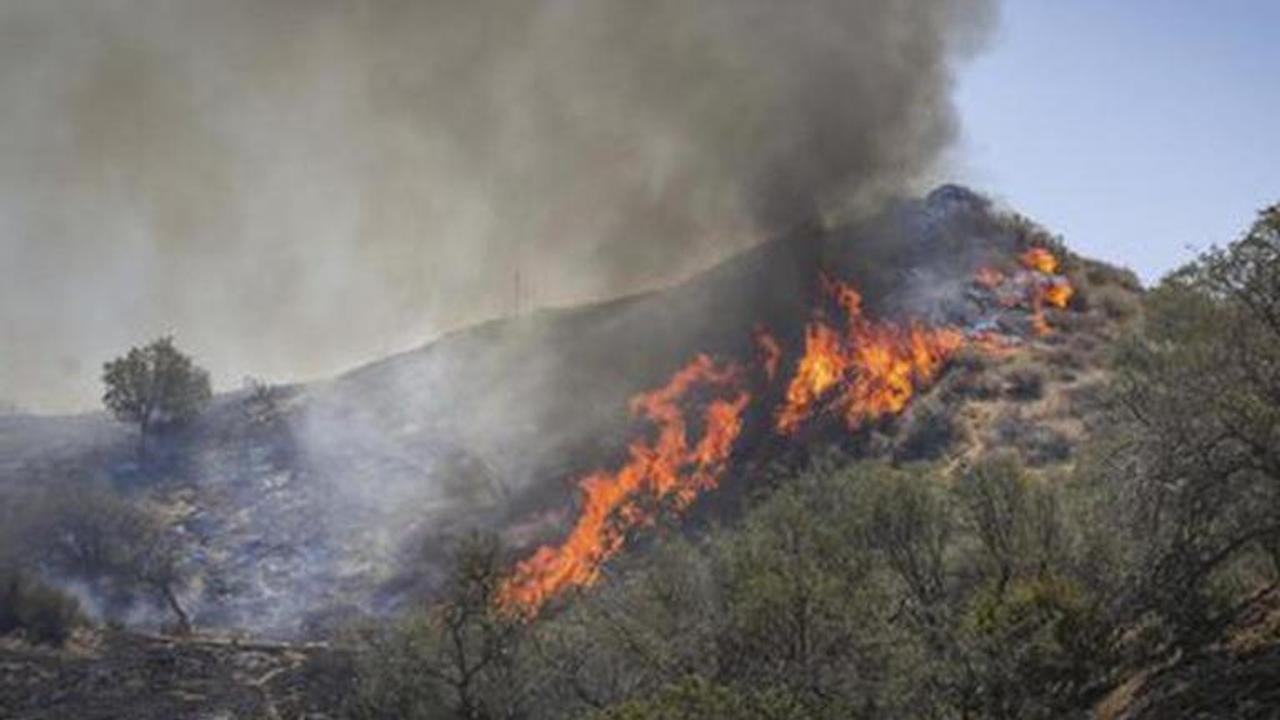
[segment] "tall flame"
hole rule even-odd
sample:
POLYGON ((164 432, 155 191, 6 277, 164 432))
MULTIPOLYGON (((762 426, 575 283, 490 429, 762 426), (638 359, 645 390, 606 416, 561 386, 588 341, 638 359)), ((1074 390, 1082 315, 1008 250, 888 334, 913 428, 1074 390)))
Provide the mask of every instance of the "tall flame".
POLYGON ((824 321, 816 320, 807 325, 805 348, 776 419, 777 431, 787 435, 794 434, 815 412, 824 399, 839 387, 841 391, 831 403, 832 409, 839 412, 850 430, 886 414, 901 412, 919 387, 933 381, 947 358, 965 342, 965 334, 953 328, 929 329, 916 323, 907 326, 871 321, 863 312, 861 295, 850 285, 824 277, 822 286, 841 308, 845 317, 843 332, 824 321))
POLYGON ((701 354, 674 375, 664 387, 632 398, 631 409, 658 426, 657 438, 636 440, 629 446, 629 460, 615 472, 596 471, 579 482, 583 502, 576 525, 562 544, 541 546, 529 559, 519 563, 500 591, 500 603, 510 610, 529 615, 536 613, 548 599, 569 587, 593 585, 599 578, 602 565, 622 548, 628 529, 653 523, 664 501, 678 511, 686 509, 701 492, 716 487, 734 443, 742 429, 742 414, 751 396, 741 388, 741 371, 732 365, 717 365, 710 357, 701 354), (703 436, 696 444, 691 444, 682 402, 698 386, 719 390, 729 396, 713 399, 705 408, 703 436))

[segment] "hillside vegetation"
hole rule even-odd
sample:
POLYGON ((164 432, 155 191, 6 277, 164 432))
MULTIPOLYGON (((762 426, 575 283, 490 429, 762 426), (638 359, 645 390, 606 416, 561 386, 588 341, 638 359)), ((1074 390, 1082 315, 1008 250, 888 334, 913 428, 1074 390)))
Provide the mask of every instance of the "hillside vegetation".
MULTIPOLYGON (((526 535, 558 524, 541 510, 565 494, 541 488, 487 490, 453 507, 456 518, 434 533, 412 535, 423 543, 394 580, 422 595, 400 607, 343 611, 313 627, 324 645, 262 645, 205 637, 142 636, 113 627, 90 627, 76 604, 39 580, 48 568, 23 553, 31 540, 66 537, 55 527, 4 540, 0 656, 0 707, 19 717, 343 717, 351 720, 545 718, 598 720, 846 718, 1273 717, 1280 701, 1280 212, 1268 208, 1240 240, 1215 248, 1145 292, 1130 273, 1069 254, 1042 230, 1015 218, 1001 218, 1006 233, 1057 249, 1076 293, 1067 307, 1046 312, 1053 332, 1010 348, 962 349, 937 382, 900 416, 885 419, 850 442, 817 433, 785 452, 764 452, 736 466, 724 491, 683 519, 665 515, 632 536, 598 582, 556 597, 534 614, 515 612, 500 601, 503 582, 531 545, 526 535)), ((197 574, 166 542, 191 539, 172 518, 201 516, 209 487, 179 484, 141 504, 88 495, 59 507, 59 522, 93 527, 81 540, 133 533, 153 553, 119 552, 110 544, 80 543, 53 557, 103 567, 100 589, 159 598, 193 580, 208 597, 216 577, 197 574)), ((286 491, 320 470, 289 470, 302 451, 288 419, 316 390, 267 392, 267 417, 241 460, 284 479, 274 498, 300 528, 311 520, 286 491)), ((376 387, 376 366, 344 378, 341 404, 329 396, 325 414, 355 413, 353 386, 376 387)), ((602 333, 621 333, 602 307, 574 314, 602 333)), ((632 299, 622 317, 657 319, 659 299, 632 299)), ((4 506, 6 529, 44 527, 12 506, 4 506)), ((559 460, 571 468, 589 466, 601 451, 567 440, 555 450, 580 446, 585 459, 559 460)), ((467 478, 491 478, 491 467, 459 460, 450 466, 467 478)), ((220 493, 249 493, 258 485, 240 479, 217 486, 220 493)), ((210 410, 238 418, 248 394, 210 410)), ((348 471, 363 462, 348 445, 341 455, 348 471)), ((419 358, 391 360, 403 377, 419 358)), ((491 328, 455 342, 479 343, 491 328)), ((251 417, 230 426, 250 434, 251 417)), ((789 300, 779 314, 804 311, 789 300)))
POLYGON ((758 485, 738 521, 689 533, 672 526, 615 566, 604 583, 558 602, 533 621, 503 613, 493 599, 504 561, 496 543, 479 536, 461 544, 448 600, 407 615, 398 625, 369 628, 356 644, 360 683, 349 711, 353 717, 811 718, 1272 717, 1280 701, 1280 596, 1280 364, 1280 209, 1272 208, 1235 244, 1209 251, 1138 300, 1131 278, 1095 264, 1077 261, 1073 272, 1085 282, 1060 338, 1002 359, 963 357, 932 395, 917 403, 882 460, 815 452, 801 467, 779 468, 758 485))

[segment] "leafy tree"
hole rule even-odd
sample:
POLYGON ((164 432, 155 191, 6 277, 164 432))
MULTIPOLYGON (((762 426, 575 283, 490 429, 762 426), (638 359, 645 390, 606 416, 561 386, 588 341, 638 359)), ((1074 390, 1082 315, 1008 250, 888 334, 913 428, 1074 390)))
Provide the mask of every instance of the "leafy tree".
POLYGON ((163 337, 142 348, 131 348, 127 354, 104 364, 103 381, 106 388, 103 398, 104 404, 119 420, 140 425, 140 447, 144 448, 149 433, 155 428, 183 423, 195 417, 212 396, 208 373, 175 347, 171 337, 163 337))
POLYGON ((359 679, 358 690, 347 711, 350 717, 370 720, 455 718, 465 720, 518 717, 528 691, 519 664, 521 646, 526 627, 522 619, 502 609, 496 600, 505 569, 496 537, 477 533, 464 539, 456 550, 454 566, 442 602, 406 615, 396 627, 371 629, 363 636, 357 663, 359 679))
POLYGON ((1106 437, 1114 438, 1109 471, 1112 484, 1124 490, 1116 501, 1116 527, 1125 529, 1132 540, 1138 611, 1150 607, 1172 623, 1182 641, 1205 639, 1242 609, 1219 591, 1220 581, 1246 557, 1270 558, 1271 574, 1263 583, 1280 583, 1280 361, 1280 205, 1264 210, 1245 236, 1224 248, 1214 248, 1165 279, 1148 297, 1144 333, 1122 348, 1117 386, 1119 403, 1106 437))
POLYGON ((57 492, 51 490, 41 502, 31 504, 26 541, 32 554, 50 569, 65 576, 79 578, 94 587, 131 601, 140 595, 149 597, 172 612, 177 630, 184 633, 191 630, 191 622, 177 595, 190 578, 182 539, 166 524, 140 507, 106 490, 90 487, 63 487, 57 492))
MULTIPOLYGON (((817 455, 808 468, 761 482, 731 523, 657 537, 610 565, 608 577, 550 609, 517 634, 520 643, 484 641, 503 634, 484 603, 467 604, 464 577, 490 578, 490 570, 458 574, 446 608, 420 616, 421 630, 368 655, 401 668, 388 699, 412 697, 376 717, 803 718, 850 717, 1051 718, 1083 714, 1137 667, 1180 662, 1280 586, 1280 206, 1266 211, 1239 242, 1206 253, 1149 293, 1111 367, 1117 376, 1096 406, 1111 402, 1069 471, 1041 468, 1026 442, 952 465, 893 465, 817 455)), ((926 448, 943 427, 920 405, 906 426, 926 448)), ((935 456, 900 442, 898 460, 935 456)), ((460 567, 494 568, 485 561, 460 567)))

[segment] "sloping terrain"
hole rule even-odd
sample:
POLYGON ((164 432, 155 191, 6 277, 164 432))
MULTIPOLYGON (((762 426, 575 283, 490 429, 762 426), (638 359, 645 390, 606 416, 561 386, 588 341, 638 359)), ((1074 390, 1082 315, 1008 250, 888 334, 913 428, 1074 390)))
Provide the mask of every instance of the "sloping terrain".
MULTIPOLYGON (((1140 288, 1130 274, 1069 255, 1062 271, 1078 291, 1067 307, 1044 312, 1052 332, 1039 334, 1026 310, 985 314, 991 300, 972 284, 976 270, 1016 255, 1036 229, 963 189, 947 187, 857 226, 825 232, 808 230, 753 251, 672 289, 586 307, 542 312, 459 331, 421 348, 308 386, 250 389, 218 397, 198 422, 139 457, 131 431, 99 414, 68 418, 0 417, 0 482, 8 493, 60 482, 102 485, 163 512, 190 547, 194 578, 181 592, 197 627, 238 629, 295 639, 282 645, 207 634, 180 638, 112 630, 78 632, 64 649, 39 648, 13 638, 0 647, 0 706, 15 717, 333 717, 350 691, 349 658, 323 644, 302 644, 299 636, 323 634, 358 615, 388 611, 429 594, 445 573, 447 538, 472 526, 498 529, 518 552, 558 539, 574 521, 577 476, 617 461, 640 426, 627 412, 628 397, 659 384, 697 352, 750 360, 761 326, 776 335, 787 363, 800 354, 822 271, 848 278, 862 290, 873 315, 1000 331, 1014 342, 962 349, 901 415, 888 416, 850 436, 835 419, 824 419, 788 441, 770 431, 777 390, 754 382, 764 417, 748 417, 723 489, 701 500, 693 514, 711 513, 778 464, 802 464, 804 455, 835 444, 858 456, 959 466, 991 450, 1014 448, 1032 470, 1051 478, 1067 472, 1104 401, 1106 357, 1137 312, 1140 288)), ((1114 717, 1161 717, 1218 702, 1195 678, 1212 673, 1239 688, 1267 682, 1273 642, 1226 647, 1133 677, 1098 708, 1114 717)), ((91 589, 74 585, 90 608, 144 627, 161 623, 160 615, 96 605, 91 589)))
MULTIPOLYGON (((802 228, 669 289, 580 308, 548 310, 452 333, 421 348, 353 370, 326 383, 220 395, 197 424, 167 437, 140 462, 131 431, 98 414, 68 418, 0 417, 0 489, 30 488, 62 481, 103 484, 162 508, 192 547, 194 579, 182 594, 197 626, 245 628, 264 633, 293 635, 330 616, 387 609, 430 590, 445 536, 475 526, 502 528, 517 547, 553 537, 568 524, 576 476, 617 459, 636 426, 626 407, 633 394, 656 386, 695 354, 751 359, 758 327, 775 333, 787 358, 798 352, 822 271, 850 280, 866 296, 869 314, 971 326, 976 310, 964 297, 974 271, 1025 246, 1028 229, 964 188, 947 186, 920 201, 903 201, 870 220, 830 230, 802 228)), ((1071 399, 1088 394, 1095 356, 1113 333, 1109 307, 1086 308, 1079 302, 1053 321, 1082 326, 961 370, 1002 387, 968 388, 949 378, 925 407, 962 415, 967 448, 1006 442, 1039 444, 1047 462, 1069 459, 1062 448, 1080 430, 1071 399), (1027 381, 1050 390, 1008 391, 1020 372, 1052 376, 1027 381), (1014 358, 1028 352, 1035 370, 1014 358)), ((741 457, 774 458, 766 437, 749 432, 738 445, 741 457)), ((936 453, 925 445, 894 450, 904 459, 936 453)), ((923 409, 879 429, 911 427, 923 409)))
POLYGON ((0 707, 11 720, 52 720, 56 718, 149 720, 237 718, 331 718, 341 699, 348 677, 342 657, 320 646, 266 644, 209 638, 176 639, 108 631, 80 633, 62 649, 34 647, 11 641, 0 642, 0 707))
POLYGON ((1160 666, 1141 669, 1128 678, 1098 705, 1097 714, 1103 720, 1129 720, 1169 718, 1229 717, 1234 718, 1274 718, 1280 705, 1280 594, 1272 588, 1255 608, 1228 630, 1224 638, 1192 653, 1181 655, 1160 666))

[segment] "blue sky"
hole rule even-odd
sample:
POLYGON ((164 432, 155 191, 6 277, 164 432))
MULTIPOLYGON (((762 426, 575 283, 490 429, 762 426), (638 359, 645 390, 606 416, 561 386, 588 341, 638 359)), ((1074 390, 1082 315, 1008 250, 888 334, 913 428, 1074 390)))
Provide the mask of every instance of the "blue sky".
POLYGON ((999 198, 1064 235, 1069 245, 1081 253, 1129 266, 1150 282, 1194 255, 1190 250, 1234 239, 1262 206, 1280 201, 1280 0, 1005 0, 999 29, 985 52, 961 71, 956 99, 964 128, 955 170, 964 181, 999 198))

